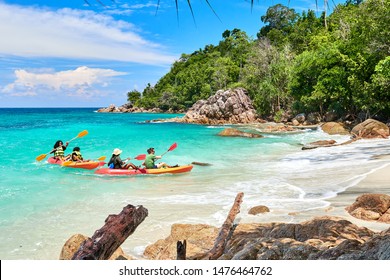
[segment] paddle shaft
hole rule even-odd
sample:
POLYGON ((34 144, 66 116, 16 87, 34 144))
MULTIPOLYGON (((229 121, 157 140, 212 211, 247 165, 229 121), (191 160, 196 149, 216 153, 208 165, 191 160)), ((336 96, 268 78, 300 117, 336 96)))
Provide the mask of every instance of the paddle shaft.
POLYGON ((161 153, 161 157, 170 151, 171 151, 175 149, 176 149, 177 145, 175 142, 174 144, 172 144, 168 150, 162 154, 161 153))

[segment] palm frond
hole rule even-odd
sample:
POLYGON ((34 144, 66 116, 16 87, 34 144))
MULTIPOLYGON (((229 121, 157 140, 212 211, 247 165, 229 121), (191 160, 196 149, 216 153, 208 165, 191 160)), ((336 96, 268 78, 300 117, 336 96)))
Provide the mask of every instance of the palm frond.
POLYGON ((156 10, 156 14, 155 12, 156 16, 160 5, 160 0, 158 0, 156 10))
MULTIPOLYGON (((187 2, 189 6, 193 19, 195 26, 196 24, 196 23, 193 11, 192 7, 191 2, 190 0, 187 0, 187 2)), ((177 3, 177 0, 176 1, 177 3)))
MULTIPOLYGON (((205 0, 208 5, 213 12, 215 16, 219 19, 220 22, 223 22, 221 20, 213 8, 208 0, 205 0)), ((253 3, 253 0, 252 1, 253 3)))

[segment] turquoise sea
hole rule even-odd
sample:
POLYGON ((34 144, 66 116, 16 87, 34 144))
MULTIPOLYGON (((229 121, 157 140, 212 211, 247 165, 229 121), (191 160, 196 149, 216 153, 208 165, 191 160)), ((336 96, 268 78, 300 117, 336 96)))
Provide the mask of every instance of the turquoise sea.
MULTIPOLYGON (((244 192, 244 198, 239 216, 242 222, 296 221, 300 215, 289 215, 329 206, 327 199, 356 184, 372 171, 386 164, 374 156, 389 153, 390 140, 359 141, 349 145, 311 150, 301 150, 302 145, 318 140, 334 139, 339 143, 348 140, 348 136, 330 136, 319 130, 309 130, 296 133, 262 134, 266 137, 257 139, 225 138, 216 135, 227 126, 208 126, 152 121, 158 119, 171 118, 178 115, 141 113, 133 114, 110 114, 96 113, 96 108, 66 108, 12 109, 0 108, 0 259, 47 260, 58 259, 63 245, 69 237, 78 232, 91 237, 95 231, 104 225, 104 221, 109 214, 118 214, 126 204, 142 205, 148 209, 149 215, 122 246, 126 253, 140 257, 146 246, 168 235, 171 225, 175 223, 205 223, 217 226, 222 224, 238 192, 244 192), (157 154, 163 154, 174 142, 178 145, 176 149, 166 154, 162 160, 170 164, 184 165, 195 161, 212 164, 208 166, 195 165, 190 173, 175 175, 145 175, 129 177, 107 177, 94 174, 93 170, 72 169, 49 164, 44 160, 38 163, 35 158, 50 151, 57 140, 68 141, 84 130, 89 134, 71 142, 67 151, 78 145, 85 158, 91 159, 106 156, 108 160, 114 148, 123 149, 122 158, 131 157, 146 153, 147 148, 154 147, 157 154), (250 207, 266 204, 272 212, 264 215, 252 216, 247 214, 250 207)), ((141 165, 140 161, 132 160, 134 164, 141 165)))

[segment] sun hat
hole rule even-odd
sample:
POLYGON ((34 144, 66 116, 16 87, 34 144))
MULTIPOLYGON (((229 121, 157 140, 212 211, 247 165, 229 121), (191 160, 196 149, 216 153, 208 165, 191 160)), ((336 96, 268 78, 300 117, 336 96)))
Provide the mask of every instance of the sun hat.
POLYGON ((121 150, 117 148, 116 147, 113 151, 114 156, 115 155, 118 155, 122 153, 122 150, 121 150))

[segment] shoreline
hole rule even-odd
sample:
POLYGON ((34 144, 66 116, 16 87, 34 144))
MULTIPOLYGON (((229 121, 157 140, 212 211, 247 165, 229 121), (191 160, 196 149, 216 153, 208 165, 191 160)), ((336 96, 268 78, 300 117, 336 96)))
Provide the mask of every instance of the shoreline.
POLYGON ((348 206, 354 203, 359 196, 370 193, 375 194, 385 194, 390 195, 390 155, 386 155, 381 158, 384 164, 376 169, 366 174, 364 178, 354 186, 350 187, 333 197, 325 200, 331 204, 324 209, 319 210, 313 210, 314 212, 309 211, 311 214, 311 218, 307 217, 306 221, 312 218, 327 215, 340 217, 345 219, 360 227, 365 227, 374 231, 379 232, 389 228, 390 224, 373 221, 369 221, 356 218, 349 214, 345 209, 348 206))

